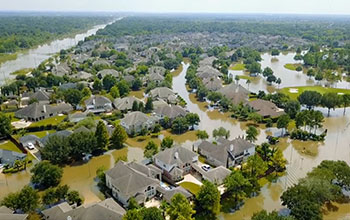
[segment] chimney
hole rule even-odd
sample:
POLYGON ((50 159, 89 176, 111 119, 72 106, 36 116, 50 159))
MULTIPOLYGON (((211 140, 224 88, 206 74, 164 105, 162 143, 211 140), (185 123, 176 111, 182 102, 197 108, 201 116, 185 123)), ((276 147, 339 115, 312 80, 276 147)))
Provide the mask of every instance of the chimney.
POLYGON ((233 146, 234 148, 233 144, 230 144, 230 152, 234 151, 233 150, 233 146))
POLYGON ((43 113, 46 113, 47 112, 46 107, 46 105, 43 105, 43 113))
POLYGON ((178 152, 175 152, 174 157, 176 159, 180 158, 179 157, 178 152))
POLYGON ((92 102, 94 106, 96 102, 95 97, 94 97, 92 101, 92 102))

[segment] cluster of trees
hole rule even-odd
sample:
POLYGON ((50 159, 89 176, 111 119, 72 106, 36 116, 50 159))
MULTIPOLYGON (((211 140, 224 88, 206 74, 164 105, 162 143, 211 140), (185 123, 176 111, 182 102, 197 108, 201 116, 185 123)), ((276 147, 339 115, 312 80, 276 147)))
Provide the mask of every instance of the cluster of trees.
POLYGON ((108 17, 100 17, 72 16, 52 16, 48 15, 42 16, 35 16, 29 15, 25 16, 11 15, 6 15, 1 17, 0 32, 0 53, 13 53, 20 49, 27 49, 42 44, 59 37, 72 33, 83 30, 94 25, 104 23, 108 21, 108 17))
POLYGON ((322 219, 322 207, 325 203, 329 203, 333 201, 338 201, 345 198, 345 196, 342 192, 342 188, 346 189, 350 187, 350 167, 345 161, 322 161, 320 165, 315 168, 295 185, 289 188, 282 194, 281 199, 284 205, 288 207, 291 211, 291 215, 300 220, 307 220, 311 219, 320 220, 322 219))
POLYGON ((172 121, 171 126, 172 132, 176 134, 180 134, 185 132, 189 130, 190 129, 194 130, 194 126, 196 126, 199 124, 200 120, 200 118, 198 114, 196 113, 189 113, 184 117, 178 117, 172 121))
POLYGON ((275 83, 279 85, 282 82, 281 79, 276 77, 273 73, 274 73, 272 69, 270 67, 266 67, 263 72, 262 75, 263 73, 263 75, 269 83, 270 84, 275 83))
POLYGON ((101 121, 98 122, 95 132, 78 132, 74 133, 67 137, 61 136, 56 135, 50 136, 45 146, 41 151, 43 159, 48 160, 54 164, 66 164, 74 160, 81 160, 85 155, 99 153, 104 151, 107 149, 119 149, 123 147, 124 143, 127 138, 127 134, 124 129, 121 125, 116 125, 112 135, 110 138, 105 124, 101 121))

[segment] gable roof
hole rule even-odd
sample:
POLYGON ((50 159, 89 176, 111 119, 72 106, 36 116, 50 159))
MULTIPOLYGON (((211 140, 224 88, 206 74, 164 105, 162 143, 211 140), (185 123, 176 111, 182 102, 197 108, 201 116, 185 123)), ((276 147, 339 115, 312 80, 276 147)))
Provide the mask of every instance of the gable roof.
POLYGON ((142 194, 144 188, 150 185, 157 184, 160 182, 156 179, 149 177, 145 174, 133 168, 134 165, 129 166, 128 164, 122 161, 119 161, 114 167, 106 172, 106 175, 110 177, 111 179, 112 184, 118 188, 120 192, 128 198, 132 196, 134 196, 142 190, 142 194))
POLYGON ((123 125, 130 126, 140 124, 140 125, 148 122, 155 121, 156 119, 155 117, 149 116, 139 111, 134 111, 136 112, 131 112, 125 115, 125 117, 121 120, 121 124, 123 125))
POLYGON ((158 87, 150 91, 150 93, 151 97, 156 98, 168 98, 170 96, 175 95, 175 92, 172 90, 166 87, 158 87))
POLYGON ((107 75, 111 75, 117 77, 121 76, 119 75, 121 74, 117 71, 113 69, 106 69, 99 71, 97 74, 97 76, 101 76, 99 77, 103 78, 107 75))
POLYGON ((218 184, 222 184, 224 180, 227 176, 231 174, 231 170, 230 170, 223 166, 218 166, 218 167, 211 169, 206 172, 203 173, 203 174, 210 182, 218 184))
POLYGON ((206 65, 204 66, 200 66, 197 70, 197 76, 202 79, 207 78, 215 77, 219 77, 222 76, 222 73, 218 70, 212 67, 213 66, 206 65))
POLYGON ((221 80, 216 77, 209 77, 202 80, 203 84, 208 90, 212 91, 216 91, 222 88, 222 84, 221 80))
POLYGON ((26 214, 14 214, 14 212, 10 209, 4 206, 0 206, 0 219, 3 220, 23 220, 27 219, 28 215, 26 214))
POLYGON ((16 160, 21 160, 25 159, 27 155, 22 153, 20 153, 13 151, 6 150, 0 149, 0 164, 6 164, 13 165, 16 160))
POLYGON ((285 114, 284 110, 277 107, 273 102, 265 100, 259 99, 251 101, 250 100, 247 104, 252 108, 257 111, 257 113, 264 117, 277 117, 282 115, 285 114))
POLYGON ((233 83, 223 87, 219 90, 217 91, 219 92, 227 98, 231 100, 234 104, 238 104, 241 102, 245 103, 246 102, 247 102, 250 92, 246 89, 240 85, 233 83))
POLYGON ((38 91, 31 95, 30 98, 31 99, 36 99, 40 102, 41 101, 50 101, 50 94, 47 92, 43 90, 38 90, 38 91))
POLYGON ((118 98, 113 101, 113 103, 116 109, 121 110, 128 110, 132 109, 132 108, 134 101, 139 102, 137 103, 143 102, 143 101, 133 96, 131 97, 118 98))
POLYGON ((40 142, 45 145, 49 139, 50 137, 55 136, 66 137, 70 136, 73 132, 69 130, 61 130, 63 131, 58 131, 54 133, 49 134, 44 137, 40 139, 40 142))
POLYGON ((183 164, 188 163, 193 161, 193 158, 197 156, 198 155, 194 152, 183 147, 177 146, 178 147, 174 147, 166 149, 156 154, 154 157, 155 158, 161 161, 166 164, 170 165, 177 164, 183 164))
POLYGON ((72 106, 71 105, 66 103, 62 103, 55 105, 50 105, 43 103, 32 103, 26 107, 15 112, 15 116, 19 118, 25 117, 34 118, 39 118, 43 116, 47 117, 51 114, 68 113, 68 112, 73 110, 72 106))
POLYGON ((158 187, 157 190, 163 194, 163 198, 168 202, 170 203, 172 198, 174 195, 179 193, 183 195, 187 199, 191 198, 192 196, 192 194, 182 187, 180 186, 178 186, 178 187, 170 189, 171 190, 166 190, 161 187, 158 187))
POLYGON ((164 77, 158 73, 153 73, 149 75, 148 78, 149 81, 163 81, 164 79, 164 77))
POLYGON ((183 108, 177 105, 171 105, 173 106, 167 105, 163 105, 158 107, 157 107, 154 111, 156 114, 162 117, 166 116, 170 118, 171 119, 173 119, 180 116, 186 116, 188 112, 183 108))
POLYGON ((104 105, 113 103, 106 97, 101 95, 94 95, 92 96, 86 100, 84 101, 85 105, 102 106, 106 106, 104 105))

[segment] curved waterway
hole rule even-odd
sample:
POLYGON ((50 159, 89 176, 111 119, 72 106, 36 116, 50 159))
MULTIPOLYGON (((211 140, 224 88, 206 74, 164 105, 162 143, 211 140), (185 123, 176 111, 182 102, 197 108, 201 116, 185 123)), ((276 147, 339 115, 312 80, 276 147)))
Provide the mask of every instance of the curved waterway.
MULTIPOLYGON (((289 187, 298 182, 299 179, 305 177, 306 173, 312 170, 312 168, 318 165, 324 160, 342 160, 347 161, 350 165, 350 110, 349 108, 344 116, 342 108, 331 112, 331 117, 325 119, 324 128, 328 130, 328 134, 324 143, 294 141, 287 139, 282 139, 277 146, 283 150, 284 155, 288 161, 286 175, 280 178, 274 183, 266 183, 263 187, 259 196, 246 200, 245 204, 240 210, 232 214, 221 213, 220 219, 227 220, 250 219, 253 214, 263 209, 270 211, 282 209, 280 198, 281 194, 289 187)), ((234 119, 230 118, 228 113, 221 113, 215 110, 211 111, 206 108, 207 104, 196 100, 195 95, 188 92, 185 83, 185 76, 189 64, 185 64, 181 74, 173 78, 173 90, 179 94, 187 103, 187 107, 189 111, 199 114, 201 121, 198 127, 202 130, 206 130, 210 136, 213 130, 221 126, 230 131, 230 138, 232 139, 245 134, 245 130, 247 126, 247 122, 241 123, 234 119)), ((350 219, 350 204, 334 204, 337 211, 331 211, 325 210, 324 219, 350 219)), ((279 131, 276 128, 266 129, 261 128, 259 136, 256 143, 259 144, 265 141, 268 134, 279 131)), ((193 141, 185 141, 184 145, 188 147, 192 147, 193 141)), ((328 112, 324 109, 320 109, 325 114, 328 112)))
MULTIPOLYGON (((104 28, 109 24, 113 23, 114 21, 107 24, 97 25, 85 32, 80 34, 78 34, 73 37, 69 37, 62 39, 55 40, 51 42, 26 51, 18 54, 16 59, 5 62, 0 65, 0 86, 7 80, 16 77, 9 74, 16 71, 27 68, 35 68, 42 62, 49 58, 54 54, 58 52, 63 49, 68 49, 72 47, 77 45, 79 41, 83 40, 87 37, 96 34, 97 31, 104 28)), ((120 18, 116 20, 120 20, 120 18)))

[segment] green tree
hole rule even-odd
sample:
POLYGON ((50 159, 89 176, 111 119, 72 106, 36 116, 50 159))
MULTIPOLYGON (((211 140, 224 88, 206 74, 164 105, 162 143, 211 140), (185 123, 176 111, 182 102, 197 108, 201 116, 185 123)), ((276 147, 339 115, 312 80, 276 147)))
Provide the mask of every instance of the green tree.
POLYGON ((128 202, 128 208, 129 210, 136 209, 142 208, 141 207, 138 203, 134 197, 131 197, 128 202))
POLYGON ((322 95, 321 102, 320 104, 324 107, 328 108, 328 118, 330 115, 330 110, 331 108, 335 109, 335 107, 339 105, 341 102, 339 95, 335 93, 326 93, 322 95))
POLYGON ((259 177, 264 175, 268 168, 267 163, 257 154, 254 155, 249 157, 245 166, 243 167, 245 172, 249 174, 250 176, 255 177, 259 177))
POLYGON ((208 133, 204 130, 198 130, 196 133, 197 138, 202 139, 200 140, 204 140, 208 138, 209 138, 209 137, 208 133))
POLYGON ((190 203, 189 202, 182 194, 178 193, 172 197, 170 205, 167 211, 168 216, 169 214, 170 220, 194 220, 194 218, 192 216, 196 213, 195 212, 192 208, 190 203))
POLYGON ((296 100, 292 100, 288 101, 285 105, 284 109, 286 113, 291 117, 289 118, 295 118, 297 113, 300 111, 300 103, 296 100))
POLYGON ((76 160, 81 160, 84 156, 85 154, 89 154, 93 152, 96 148, 97 147, 96 140, 94 133, 89 131, 81 131, 83 132, 78 132, 74 133, 69 136, 69 142, 71 149, 70 156, 76 160))
POLYGON ((167 137, 166 137, 162 140, 161 145, 161 149, 162 151, 168 148, 171 148, 173 146, 174 142, 174 140, 169 136, 167 137))
POLYGON ((147 100, 146 104, 145 105, 145 111, 147 112, 151 112, 153 109, 153 101, 151 97, 150 96, 147 100))
POLYGON ((163 216, 161 210, 156 207, 152 207, 148 208, 143 208, 141 212, 142 212, 143 220, 164 220, 165 218, 163 216))
POLYGON ((141 210, 135 209, 130 209, 130 211, 129 209, 123 217, 123 220, 143 220, 143 217, 141 212, 139 211, 141 210))
POLYGON ((257 127, 251 126, 250 125, 246 131, 246 140, 250 141, 251 142, 255 142, 257 140, 258 130, 255 128, 257 127))
POLYGON ((244 177, 240 171, 234 171, 236 170, 232 171, 230 175, 226 177, 225 181, 224 179, 224 184, 226 192, 233 196, 234 200, 236 204, 237 205, 239 201, 243 200, 247 195, 246 193, 248 188, 252 187, 251 186, 251 183, 244 177))
POLYGON ((63 137, 58 135, 53 135, 55 136, 50 136, 44 148, 41 149, 42 159, 47 160, 54 164, 65 164, 69 162, 70 158, 71 147, 69 144, 69 140, 67 137, 63 137))
POLYGON ((78 191, 74 190, 73 190, 69 192, 68 192, 67 196, 67 200, 70 205, 77 204, 75 205, 80 206, 83 202, 83 200, 80 195, 78 191))
POLYGON ((296 220, 291 216, 281 216, 277 213, 279 212, 274 211, 270 213, 267 213, 266 210, 264 210, 254 214, 251 220, 296 220))
POLYGON ((1 112, 0 113, 0 137, 4 137, 10 135, 12 133, 12 129, 11 120, 7 115, 1 112))
POLYGON ((214 129, 213 132, 213 137, 215 138, 219 137, 223 137, 227 139, 228 139, 230 135, 230 131, 225 129, 226 128, 221 127, 217 129, 214 129))
POLYGON ((95 150, 106 150, 109 144, 109 135, 106 126, 103 122, 104 121, 99 121, 96 128, 95 134, 96 142, 96 146, 95 150))
POLYGON ((216 219, 216 217, 220 212, 220 193, 216 185, 208 181, 203 181, 203 184, 200 189, 196 196, 195 205, 195 209, 198 217, 199 216, 201 220, 202 219, 216 219))
POLYGON ((286 168, 286 164, 287 162, 283 155, 282 151, 280 149, 276 149, 278 150, 275 150, 269 162, 269 165, 274 168, 277 172, 284 170, 286 168))
POLYGON ((278 56, 280 53, 281 52, 277 49, 272 49, 271 54, 273 56, 278 56))
POLYGON ((47 188, 49 189, 45 190, 44 194, 42 196, 42 203, 45 205, 49 205, 53 204, 57 202, 56 192, 55 188, 47 188))
POLYGON ((78 105, 83 97, 82 92, 80 90, 76 89, 69 89, 64 92, 64 97, 65 101, 69 103, 73 106, 74 106, 78 105))
POLYGON ((120 97, 119 88, 117 86, 113 86, 110 90, 110 95, 115 99, 119 97, 120 97))
POLYGON ((125 142, 127 138, 127 134, 123 127, 120 125, 116 125, 112 135, 110 139, 111 145, 111 147, 115 149, 119 149, 123 148, 125 142))
POLYGON ((40 187, 45 189, 51 187, 56 186, 59 184, 63 174, 63 169, 57 166, 52 164, 48 161, 42 161, 33 166, 35 167, 31 169, 31 173, 33 174, 31 178, 31 183, 36 184, 40 187))
POLYGON ((152 140, 150 141, 149 141, 145 148, 144 152, 144 156, 147 158, 150 158, 151 159, 154 155, 158 153, 158 147, 152 140))
POLYGON ((341 103, 343 106, 344 110, 343 114, 345 115, 346 109, 350 104, 350 94, 345 94, 341 96, 341 103))
POLYGON ((319 92, 313 91, 305 91, 299 95, 298 100, 300 103, 301 104, 306 106, 309 110, 315 106, 319 105, 321 101, 322 97, 322 96, 319 92))
POLYGON ((110 91, 110 90, 117 82, 117 81, 116 77, 110 74, 109 74, 105 76, 102 81, 103 87, 105 90, 110 91))
POLYGON ((199 115, 196 113, 188 113, 185 117, 188 123, 192 128, 193 131, 194 127, 194 126, 199 124, 200 120, 199 115))
POLYGON ((286 130, 290 121, 290 116, 286 114, 285 114, 281 116, 280 116, 277 121, 277 128, 282 129, 280 128, 284 129, 282 131, 282 135, 284 134, 285 128, 286 130))
POLYGON ((117 84, 119 91, 121 97, 123 97, 127 96, 130 91, 130 88, 128 83, 126 82, 128 81, 122 80, 117 83, 117 84))
POLYGON ((186 132, 188 130, 189 126, 189 125, 185 117, 179 117, 175 119, 172 123, 172 132, 176 134, 180 134, 186 132))
POLYGON ((139 110, 139 106, 137 101, 135 100, 132 105, 132 111, 138 111, 139 110))
POLYGON ((274 72, 273 71, 270 67, 266 67, 263 72, 263 76, 266 77, 273 75, 274 72))
POLYGON ((38 192, 29 186, 24 186, 21 190, 21 191, 14 193, 10 193, 1 201, 1 205, 5 206, 13 210, 14 211, 18 210, 22 210, 25 213, 33 212, 35 209, 39 207, 40 199, 38 192))

